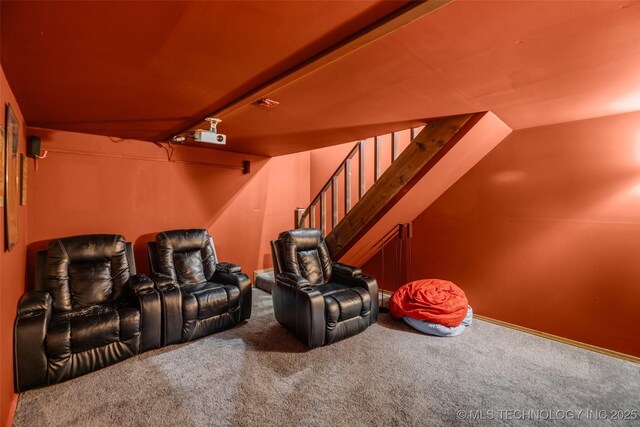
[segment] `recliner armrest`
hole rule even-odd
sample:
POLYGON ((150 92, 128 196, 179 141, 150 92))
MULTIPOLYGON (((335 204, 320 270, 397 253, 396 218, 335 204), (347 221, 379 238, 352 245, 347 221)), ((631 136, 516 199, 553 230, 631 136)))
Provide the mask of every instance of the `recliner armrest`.
POLYGON ((132 276, 129 278, 129 287, 137 299, 139 308, 141 313, 141 352, 159 348, 161 345, 161 317, 162 311, 160 294, 156 288, 153 280, 145 275, 141 274, 132 276))
POLYGON ((38 311, 50 311, 52 306, 52 299, 50 294, 45 291, 32 291, 23 295, 19 301, 17 311, 18 316, 26 315, 38 311))
POLYGON ((18 304, 17 315, 14 327, 14 350, 15 388, 16 392, 20 392, 37 387, 47 385, 47 374, 48 362, 45 350, 45 339, 52 313, 52 297, 47 291, 31 291, 22 296, 18 304))
POLYGON ((350 277, 354 277, 362 274, 361 269, 356 267, 337 262, 334 262, 332 268, 333 273, 341 276, 350 277))
POLYGON ((149 277, 143 274, 138 274, 140 275, 135 275, 130 277, 129 283, 130 289, 136 294, 141 291, 145 290, 154 289, 154 281, 149 277))
POLYGON ((311 287, 310 282, 305 278, 296 274, 288 272, 284 272, 276 275, 276 281, 288 286, 298 289, 309 287, 311 287))
POLYGON ((182 312, 182 295, 179 287, 172 277, 159 273, 153 273, 151 277, 160 296, 161 304, 161 323, 162 327, 161 338, 161 345, 164 346, 181 342, 182 338, 183 319, 182 312))
POLYGON ((240 292, 240 320, 245 320, 250 318, 252 309, 252 287, 250 277, 241 271, 241 267, 235 264, 226 262, 217 263, 213 279, 216 282, 235 286, 239 288, 240 292))
POLYGON ((216 270, 219 271, 226 273, 232 274, 241 272, 241 267, 235 264, 227 262, 216 263, 216 270))
POLYGON ((161 291, 165 289, 173 287, 178 287, 172 277, 159 273, 153 273, 150 277, 154 283, 156 288, 161 291))
POLYGON ((274 314, 277 320, 302 341, 307 347, 312 348, 324 345, 326 327, 325 314, 325 304, 323 295, 304 278, 289 272, 277 274, 275 285, 272 290, 272 296, 274 308, 274 314))

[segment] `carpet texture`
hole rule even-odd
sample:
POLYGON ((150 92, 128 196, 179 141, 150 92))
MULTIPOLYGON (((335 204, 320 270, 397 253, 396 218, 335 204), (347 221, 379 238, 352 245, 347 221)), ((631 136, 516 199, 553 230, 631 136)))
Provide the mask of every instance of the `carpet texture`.
POLYGON ((335 426, 390 425, 461 425, 496 424, 545 425, 558 424, 581 425, 590 424, 587 412, 581 413, 581 419, 568 420, 566 411, 591 411, 591 419, 606 413, 605 422, 614 425, 639 425, 640 420, 612 421, 610 410, 640 410, 640 365, 609 357, 477 320, 458 338, 440 338, 423 335, 382 313, 378 322, 359 335, 332 345, 309 351, 274 320, 270 295, 256 288, 252 318, 235 328, 197 341, 149 352, 94 373, 60 384, 20 394, 14 422, 16 426, 120 425, 189 426, 227 425, 252 426, 330 425, 335 426), (523 420, 524 413, 499 411, 528 411, 529 417, 523 420))

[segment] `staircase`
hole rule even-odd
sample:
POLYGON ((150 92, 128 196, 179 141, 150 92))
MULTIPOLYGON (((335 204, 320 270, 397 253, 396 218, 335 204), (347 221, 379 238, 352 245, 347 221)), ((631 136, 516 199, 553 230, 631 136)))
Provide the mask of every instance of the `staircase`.
POLYGON ((295 228, 301 228, 306 227, 321 228, 325 237, 363 196, 379 178, 424 127, 424 126, 409 129, 358 141, 306 209, 296 209, 295 228), (373 157, 368 155, 368 150, 373 150, 373 157), (330 211, 330 224, 326 221, 330 211), (352 179, 353 175, 357 176, 357 182, 352 179))
POLYGON ((376 137, 368 143, 364 140, 357 143, 306 209, 296 209, 295 224, 296 228, 311 227, 321 228, 326 238, 327 245, 334 259, 360 266, 378 251, 381 239, 398 224, 410 222, 511 132, 510 128, 491 112, 483 112, 456 116, 430 121, 423 127, 376 137), (373 148, 373 156, 367 154, 367 147, 373 148), (330 203, 326 202, 328 192, 331 196, 330 203), (351 179, 354 172, 358 180, 351 179), (326 222, 330 212, 330 225, 326 222), (356 203, 351 195, 357 195, 356 203), (402 135, 408 140, 403 143, 402 135))

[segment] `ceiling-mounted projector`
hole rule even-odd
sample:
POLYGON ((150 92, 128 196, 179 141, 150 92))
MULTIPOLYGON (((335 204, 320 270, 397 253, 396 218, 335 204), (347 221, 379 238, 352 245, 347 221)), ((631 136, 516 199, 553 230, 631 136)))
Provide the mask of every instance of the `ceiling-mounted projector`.
POLYGON ((194 139, 199 142, 216 144, 221 145, 226 145, 226 135, 217 133, 217 124, 223 120, 216 118, 206 118, 205 120, 210 123, 210 129, 208 130, 199 129, 194 131, 194 139))

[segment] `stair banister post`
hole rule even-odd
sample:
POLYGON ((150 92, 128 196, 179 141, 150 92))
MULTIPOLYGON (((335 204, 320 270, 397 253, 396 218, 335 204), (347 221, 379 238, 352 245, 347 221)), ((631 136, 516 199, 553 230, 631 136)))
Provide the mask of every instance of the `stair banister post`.
POLYGON ((304 224, 306 217, 304 208, 296 208, 294 212, 294 221, 295 227, 293 228, 304 228, 304 224))
POLYGON ((334 174, 332 178, 332 229, 337 225, 338 221, 338 174, 334 174))
POLYGON ((376 136, 374 139, 374 183, 380 178, 381 174, 381 147, 382 143, 380 137, 376 136))
POLYGON ((315 228, 316 226, 316 206, 317 202, 315 201, 310 205, 309 209, 310 227, 311 228, 315 228))
POLYGON ((322 234, 326 237, 326 188, 322 188, 324 189, 321 191, 320 200, 320 218, 322 234))
POLYGON ((359 199, 363 198, 365 191, 365 165, 366 159, 365 154, 366 140, 361 140, 359 144, 359 199))
POLYGON ((391 135, 392 140, 391 147, 391 162, 395 161, 397 159, 398 155, 398 141, 397 132, 393 132, 391 135))
POLYGON ((351 167, 350 169, 351 159, 347 158, 344 162, 344 172, 345 170, 344 181, 345 185, 344 202, 345 206, 344 211, 345 216, 351 208, 351 167))

